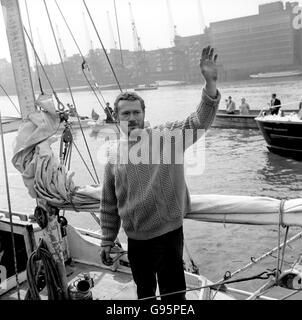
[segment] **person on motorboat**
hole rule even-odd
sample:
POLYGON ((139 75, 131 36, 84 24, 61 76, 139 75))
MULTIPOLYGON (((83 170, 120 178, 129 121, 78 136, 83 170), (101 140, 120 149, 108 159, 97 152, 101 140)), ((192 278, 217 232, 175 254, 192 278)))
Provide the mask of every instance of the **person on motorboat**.
POLYGON ((183 291, 176 294, 168 295, 161 299, 184 300, 186 287, 183 260, 183 219, 190 206, 190 199, 185 179, 184 163, 172 162, 166 163, 164 159, 167 149, 177 148, 179 153, 184 158, 184 151, 190 145, 184 144, 179 149, 175 141, 179 137, 182 142, 187 133, 191 133, 191 145, 197 141, 211 125, 215 117, 221 96, 216 87, 217 77, 216 55, 213 48, 209 46, 203 49, 200 61, 200 68, 205 84, 200 102, 196 111, 181 121, 169 122, 158 127, 144 128, 145 110, 145 101, 134 92, 124 92, 117 96, 114 105, 114 113, 124 137, 118 140, 116 150, 111 153, 113 160, 108 159, 104 172, 103 185, 101 197, 100 215, 102 236, 101 249, 101 260, 106 265, 110 265, 112 261, 110 252, 115 243, 121 224, 128 238, 128 255, 133 277, 137 287, 137 299, 155 297, 157 284, 161 295, 183 291), (135 163, 130 159, 133 152, 146 135, 150 138, 152 133, 152 149, 148 139, 135 154, 140 151, 142 155, 147 156, 148 162, 141 162, 135 163), (153 140, 155 136, 162 136, 169 143, 159 142, 159 149, 153 152, 153 140), (129 161, 121 165, 121 154, 124 150, 129 161), (157 160, 153 161, 153 155, 158 156, 157 160), (119 155, 114 160, 114 154, 119 155), (171 133, 175 139, 171 139, 171 133))
POLYGON ((233 101, 231 96, 230 95, 226 101, 226 113, 229 114, 235 114, 235 108, 236 110, 235 102, 233 101))
POLYGON ((277 97, 275 93, 273 93, 271 97, 273 98, 271 98, 270 107, 271 105, 270 109, 271 115, 278 115, 279 111, 279 110, 281 107, 281 102, 277 97))
POLYGON ((241 105, 239 107, 240 115, 249 115, 250 109, 250 107, 248 103, 247 103, 245 98, 243 97, 241 100, 241 105))
POLYGON ((114 122, 113 115, 113 110, 110 106, 110 103, 108 102, 106 102, 106 106, 104 110, 106 115, 106 123, 112 123, 114 122))

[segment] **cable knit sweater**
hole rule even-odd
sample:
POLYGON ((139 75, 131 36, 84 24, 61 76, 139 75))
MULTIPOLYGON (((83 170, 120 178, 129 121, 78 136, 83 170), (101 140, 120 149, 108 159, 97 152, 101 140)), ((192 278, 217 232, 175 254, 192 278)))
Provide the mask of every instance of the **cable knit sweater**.
MULTIPOLYGON (((184 216, 190 209, 190 199, 185 179, 183 161, 177 162, 174 155, 169 164, 165 159, 165 144, 163 139, 175 134, 174 138, 170 139, 170 147, 174 144, 171 149, 177 153, 181 148, 182 158, 185 150, 190 144, 182 143, 180 148, 176 147, 177 135, 182 134, 184 138, 185 132, 191 132, 194 136, 193 143, 200 137, 196 135, 198 129, 207 130, 214 120, 220 99, 220 94, 217 90, 217 96, 213 100, 203 88, 202 98, 195 112, 182 121, 178 121, 143 130, 148 135, 153 137, 148 140, 149 148, 148 160, 152 160, 152 154, 160 160, 138 163, 119 161, 108 161, 105 167, 103 185, 101 197, 101 214, 102 246, 113 245, 119 231, 121 223, 128 237, 137 240, 147 240, 177 229, 182 226, 184 216), (160 151, 152 150, 152 141, 157 134, 164 137, 160 144, 160 151)), ((137 141, 127 141, 126 151, 137 144, 137 141)), ((121 139, 116 150, 120 151, 125 142, 121 139)), ((140 148, 141 153, 148 149, 140 148)))

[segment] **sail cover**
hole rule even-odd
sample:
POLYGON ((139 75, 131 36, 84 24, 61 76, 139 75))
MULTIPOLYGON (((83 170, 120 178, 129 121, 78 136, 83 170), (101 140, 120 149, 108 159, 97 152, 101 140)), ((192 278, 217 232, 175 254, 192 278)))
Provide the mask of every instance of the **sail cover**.
MULTIPOLYGON (((15 141, 14 154, 12 161, 17 170, 21 173, 25 184, 31 197, 45 200, 50 204, 59 208, 88 212, 98 212, 100 205, 101 185, 76 186, 73 180, 74 173, 66 169, 58 160, 51 149, 51 145, 54 141, 53 137, 60 125, 59 117, 56 111, 51 96, 43 96, 38 99, 38 104, 41 109, 29 115, 29 121, 25 121, 20 127, 15 141)), ((216 195, 191 195, 191 211, 185 214, 185 218, 203 221, 252 224, 258 225, 277 224, 281 221, 285 225, 302 226, 302 198, 283 201, 268 197, 216 195)))

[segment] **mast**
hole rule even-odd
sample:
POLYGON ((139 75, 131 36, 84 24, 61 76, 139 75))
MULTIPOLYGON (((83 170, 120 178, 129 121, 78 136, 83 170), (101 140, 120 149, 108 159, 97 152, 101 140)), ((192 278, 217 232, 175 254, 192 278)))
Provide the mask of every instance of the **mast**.
MULTIPOLYGON (((27 120, 30 114, 36 111, 35 103, 35 99, 32 80, 31 76, 28 56, 23 29, 23 24, 21 18, 20 10, 18 0, 1 0, 2 7, 12 63, 17 91, 23 122, 27 120)), ((47 208, 47 217, 48 223, 45 228, 42 229, 42 237, 46 244, 57 266, 63 286, 65 296, 67 299, 67 280, 64 262, 62 243, 62 237, 60 231, 60 227, 57 221, 56 215, 52 214, 51 210, 45 200, 41 199, 37 200, 47 208)))
POLYGON ((18 1, 19 0, 1 0, 1 2, 4 18, 9 46, 13 69, 19 103, 21 111, 22 120, 27 120, 29 115, 36 111, 35 103, 35 99, 27 50, 25 40, 18 1))

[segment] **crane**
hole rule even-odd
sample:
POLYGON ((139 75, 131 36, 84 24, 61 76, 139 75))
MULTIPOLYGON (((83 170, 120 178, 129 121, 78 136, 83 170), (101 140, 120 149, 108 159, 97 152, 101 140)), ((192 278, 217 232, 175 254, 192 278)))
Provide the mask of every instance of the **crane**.
POLYGON ((64 61, 65 59, 66 61, 67 56, 66 54, 66 50, 64 48, 62 40, 60 34, 59 29, 57 24, 56 27, 56 28, 58 40, 59 47, 64 61))
POLYGON ((118 47, 117 48, 117 43, 114 37, 113 29, 112 26, 110 18, 109 11, 107 11, 107 18, 108 24, 110 35, 111 44, 112 48, 117 49, 118 47))
POLYGON ((44 59, 42 60, 44 60, 44 64, 47 65, 49 64, 46 56, 43 44, 42 39, 40 35, 39 29, 37 27, 36 31, 37 29, 38 41, 39 39, 40 50, 44 59))
POLYGON ((174 23, 171 11, 170 2, 169 0, 166 0, 167 7, 168 13, 168 17, 170 32, 170 42, 173 47, 175 43, 174 42, 175 37, 179 34, 177 34, 176 25, 174 23))
POLYGON ((85 16, 84 12, 82 12, 83 19, 86 35, 87 42, 88 46, 88 51, 93 50, 94 50, 93 41, 92 41, 90 36, 88 27, 85 16))
POLYGON ((143 51, 142 44, 139 36, 138 35, 137 29, 135 23, 133 14, 131 4, 129 1, 129 8, 131 20, 131 23, 133 35, 134 45, 134 51, 143 51))
POLYGON ((142 44, 139 36, 138 35, 132 11, 132 7, 129 1, 129 6, 131 21, 132 30, 133 32, 134 48, 136 59, 136 75, 135 73, 136 78, 139 83, 148 83, 149 81, 148 77, 149 71, 148 65, 145 54, 145 50, 143 50, 142 44))
POLYGON ((204 33, 204 30, 206 26, 205 24, 205 20, 204 16, 203 9, 202 5, 201 0, 197 0, 198 9, 199 19, 201 31, 201 33, 204 33))

